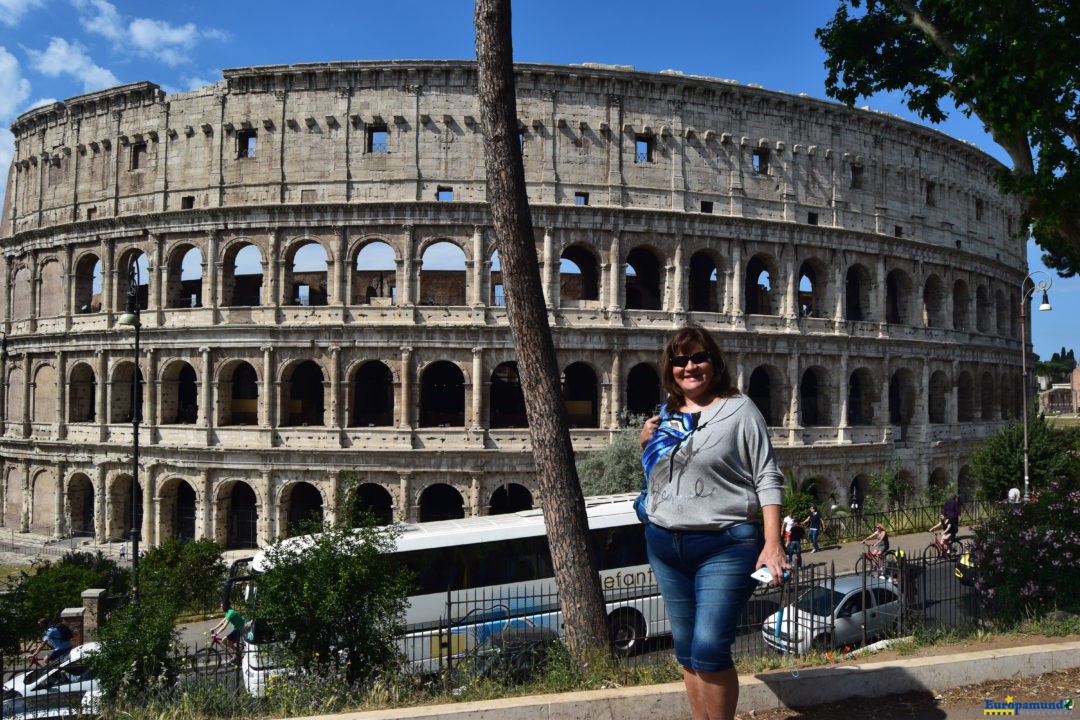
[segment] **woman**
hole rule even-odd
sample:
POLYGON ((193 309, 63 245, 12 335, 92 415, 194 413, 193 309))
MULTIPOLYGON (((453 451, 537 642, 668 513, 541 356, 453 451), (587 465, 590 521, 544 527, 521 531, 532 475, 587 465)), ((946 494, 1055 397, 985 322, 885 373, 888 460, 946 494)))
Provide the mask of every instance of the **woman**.
POLYGON ((775 461, 764 420, 752 402, 733 387, 715 340, 701 328, 690 326, 677 331, 665 345, 662 361, 662 381, 668 397, 658 416, 647 419, 641 434, 647 489, 644 499, 648 553, 664 600, 694 720, 731 720, 738 700, 738 680, 730 653, 736 625, 755 583, 749 574, 766 565, 777 585, 788 565, 781 541, 780 525, 783 479, 775 461))
POLYGON ((889 549, 889 542, 888 533, 882 524, 878 523, 875 527, 874 531, 864 539, 863 543, 870 544, 871 539, 873 542, 869 551, 874 558, 876 567, 881 567, 883 563, 883 556, 889 549))

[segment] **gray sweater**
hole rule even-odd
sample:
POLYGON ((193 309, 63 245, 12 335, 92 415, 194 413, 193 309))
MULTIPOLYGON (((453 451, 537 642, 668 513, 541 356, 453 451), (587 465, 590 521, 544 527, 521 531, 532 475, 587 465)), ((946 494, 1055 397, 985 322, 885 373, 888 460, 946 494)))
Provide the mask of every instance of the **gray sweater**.
POLYGON ((649 477, 647 507, 650 522, 671 530, 721 530, 732 525, 755 520, 760 507, 782 503, 783 477, 777 466, 764 419, 753 403, 744 394, 719 401, 701 412, 696 429, 677 447, 656 462, 649 477))

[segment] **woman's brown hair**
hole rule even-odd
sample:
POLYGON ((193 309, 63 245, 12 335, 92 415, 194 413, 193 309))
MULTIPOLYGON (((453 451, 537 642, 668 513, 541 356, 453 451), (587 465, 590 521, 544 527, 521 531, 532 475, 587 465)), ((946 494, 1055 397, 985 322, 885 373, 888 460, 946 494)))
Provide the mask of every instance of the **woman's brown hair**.
POLYGON ((685 398, 674 379, 671 360, 672 356, 689 354, 689 348, 699 345, 710 354, 713 367, 713 376, 710 390, 718 397, 730 397, 739 393, 733 385, 718 345, 710 333, 696 325, 688 325, 676 331, 669 339, 664 347, 661 368, 662 383, 667 395, 666 403, 670 411, 676 411, 684 404, 685 398))

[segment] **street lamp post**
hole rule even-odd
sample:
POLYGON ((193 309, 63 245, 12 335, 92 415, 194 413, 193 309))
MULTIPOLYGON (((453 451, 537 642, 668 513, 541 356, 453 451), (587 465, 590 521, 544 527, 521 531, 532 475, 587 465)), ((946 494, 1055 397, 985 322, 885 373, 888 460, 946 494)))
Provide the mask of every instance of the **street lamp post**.
POLYGON ((140 337, 141 324, 138 294, 139 278, 138 257, 134 256, 129 267, 129 285, 125 310, 117 320, 118 325, 131 326, 134 331, 134 367, 132 375, 131 400, 132 406, 131 417, 133 434, 132 445, 132 506, 131 519, 132 571, 132 599, 137 607, 139 600, 139 543, 141 532, 136 491, 139 486, 139 430, 142 408, 139 377, 140 337))
POLYGON ((1026 327, 1027 321, 1027 308, 1030 298, 1038 291, 1042 291, 1042 299, 1039 307, 1039 311, 1048 311, 1052 309, 1048 299, 1048 291, 1052 285, 1052 278, 1047 272, 1040 270, 1035 270, 1026 277, 1021 283, 1022 299, 1020 306, 1020 313, 1022 341, 1021 351, 1022 367, 1022 384, 1023 449, 1023 466, 1024 478, 1023 499, 1026 503, 1030 498, 1029 481, 1029 471, 1028 386, 1027 364, 1026 360, 1028 352, 1026 327), (1044 276, 1036 282, 1035 275, 1044 276))

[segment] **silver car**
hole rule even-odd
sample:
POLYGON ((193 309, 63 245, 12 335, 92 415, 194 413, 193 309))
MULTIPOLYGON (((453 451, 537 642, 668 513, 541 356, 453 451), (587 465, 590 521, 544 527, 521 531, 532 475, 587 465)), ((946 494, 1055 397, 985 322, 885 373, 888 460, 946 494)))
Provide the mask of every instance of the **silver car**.
POLYGON ((87 693, 96 689, 97 682, 90 676, 86 663, 86 656, 97 651, 100 644, 91 642, 73 648, 68 655, 54 664, 28 671, 15 676, 3 685, 3 710, 0 718, 18 717, 27 719, 48 717, 53 718, 67 717, 78 714, 82 698, 87 693))
POLYGON ((889 579, 867 578, 864 586, 862 576, 846 576, 836 579, 834 583, 819 584, 806 591, 797 601, 770 615, 764 622, 762 628, 763 639, 770 646, 778 650, 804 654, 813 649, 826 650, 841 646, 861 644, 865 633, 866 638, 881 636, 896 625, 899 611, 899 596, 897 586, 889 579))

